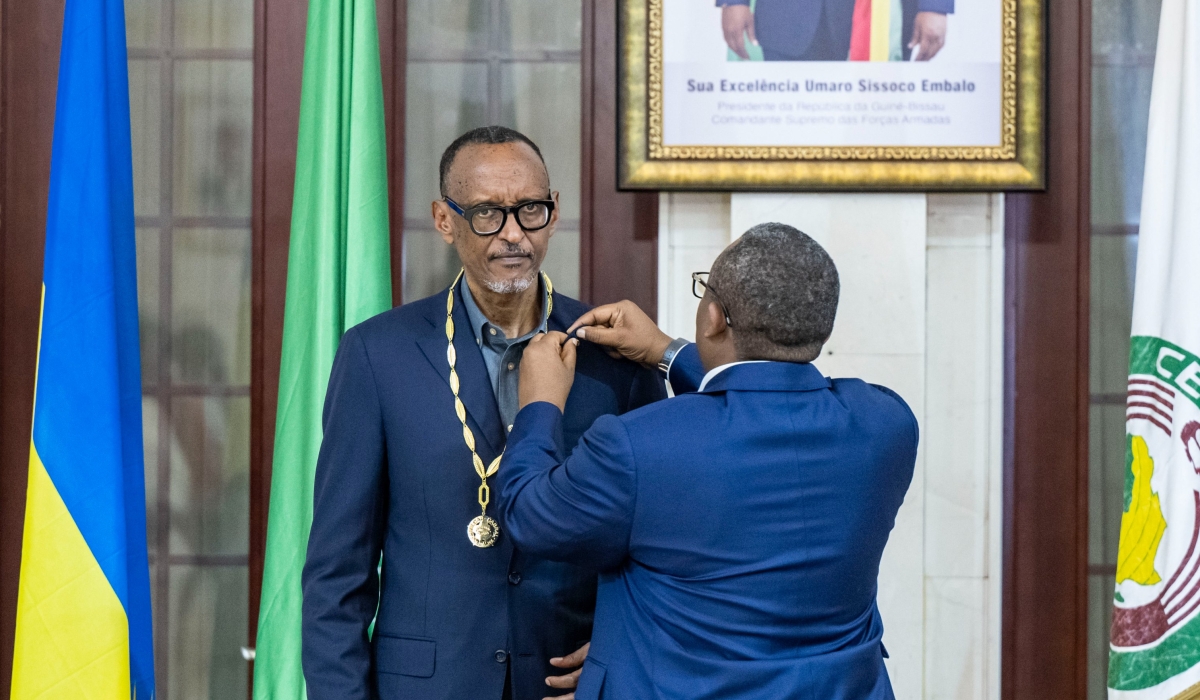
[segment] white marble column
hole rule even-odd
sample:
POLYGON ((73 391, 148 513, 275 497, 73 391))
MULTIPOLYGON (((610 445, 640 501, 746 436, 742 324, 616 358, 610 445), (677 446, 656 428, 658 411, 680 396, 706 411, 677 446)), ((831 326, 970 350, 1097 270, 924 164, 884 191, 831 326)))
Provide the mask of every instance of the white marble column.
POLYGON ((690 272, 707 269, 726 244, 751 226, 766 221, 782 221, 807 232, 827 248, 839 268, 843 292, 833 335, 816 364, 826 375, 859 377, 894 388, 911 406, 923 430, 917 469, 881 565, 879 592, 891 678, 898 698, 994 698, 999 692, 999 636, 1000 454, 1003 248, 1000 195, 841 194, 663 194, 660 205, 659 324, 672 335, 693 336, 696 301, 690 294, 690 272))

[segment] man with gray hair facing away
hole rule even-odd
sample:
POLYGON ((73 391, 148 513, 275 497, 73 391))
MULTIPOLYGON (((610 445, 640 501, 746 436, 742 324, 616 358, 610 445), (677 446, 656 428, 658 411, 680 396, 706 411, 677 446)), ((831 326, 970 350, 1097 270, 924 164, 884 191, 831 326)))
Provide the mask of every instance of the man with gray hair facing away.
POLYGON ((855 379, 827 379, 812 364, 832 331, 839 293, 838 274, 831 258, 813 239, 788 225, 769 223, 754 227, 719 255, 710 274, 694 273, 694 291, 699 297, 695 344, 668 338, 630 301, 586 312, 567 332, 536 336, 525 352, 520 371, 519 410, 499 474, 501 524, 520 548, 534 555, 597 568, 600 572, 592 645, 575 693, 575 700, 676 698, 689 700, 753 698, 824 700, 892 699, 876 597, 880 559, 913 473, 918 439, 916 418, 893 391, 855 379), (578 340, 567 335, 576 328, 578 337, 665 373, 678 396, 625 414, 599 417, 568 457, 561 443, 563 406, 572 384, 578 340))

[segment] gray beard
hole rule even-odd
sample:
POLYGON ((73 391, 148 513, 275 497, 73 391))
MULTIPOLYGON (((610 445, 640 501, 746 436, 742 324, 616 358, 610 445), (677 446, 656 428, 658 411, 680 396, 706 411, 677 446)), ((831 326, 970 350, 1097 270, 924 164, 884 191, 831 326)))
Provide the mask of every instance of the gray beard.
POLYGON ((499 281, 492 280, 485 282, 485 286, 492 292, 500 294, 516 294, 524 292, 531 287, 537 277, 537 272, 533 272, 530 276, 524 278, 499 281))

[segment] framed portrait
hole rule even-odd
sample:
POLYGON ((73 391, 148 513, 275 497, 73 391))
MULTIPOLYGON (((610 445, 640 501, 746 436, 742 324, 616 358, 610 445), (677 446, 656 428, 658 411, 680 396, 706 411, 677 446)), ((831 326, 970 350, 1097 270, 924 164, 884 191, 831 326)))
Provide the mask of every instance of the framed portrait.
POLYGON ((696 190, 1010 190, 1043 188, 1043 0, 621 0, 619 185, 623 189, 696 190))

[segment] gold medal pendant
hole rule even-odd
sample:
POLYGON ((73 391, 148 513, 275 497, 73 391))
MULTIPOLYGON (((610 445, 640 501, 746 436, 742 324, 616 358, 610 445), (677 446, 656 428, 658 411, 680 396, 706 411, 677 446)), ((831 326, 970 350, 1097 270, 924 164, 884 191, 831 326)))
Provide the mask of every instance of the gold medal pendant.
POLYGON ((491 517, 484 515, 480 515, 471 520, 467 528, 468 537, 474 547, 487 548, 494 546, 498 540, 500 531, 498 523, 491 517))

